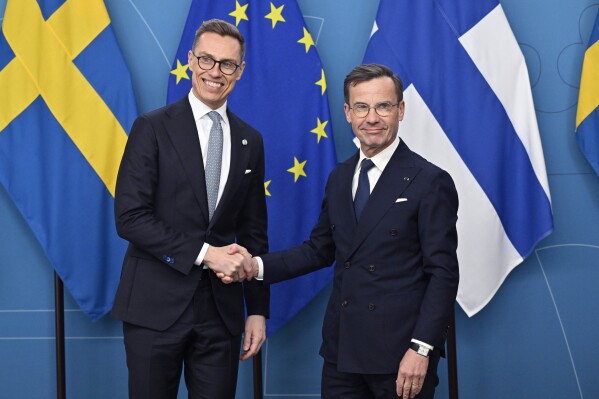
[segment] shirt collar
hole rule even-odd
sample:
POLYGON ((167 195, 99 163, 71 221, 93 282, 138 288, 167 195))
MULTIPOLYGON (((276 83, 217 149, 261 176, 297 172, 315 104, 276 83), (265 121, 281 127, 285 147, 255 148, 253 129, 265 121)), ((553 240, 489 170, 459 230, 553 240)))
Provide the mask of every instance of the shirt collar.
MULTIPOLYGON (((370 158, 376 167, 381 171, 383 171, 390 160, 393 154, 398 147, 400 142, 399 136, 396 136, 395 140, 386 148, 381 151, 381 152, 370 158)), ((365 154, 360 150, 360 156, 358 162, 358 168, 359 168, 363 159, 367 158, 365 154)))
POLYGON ((191 89, 188 96, 194 118, 196 122, 206 115, 211 111, 216 111, 221 117, 221 122, 228 123, 228 120, 226 112, 227 104, 226 100, 222 106, 215 110, 212 109, 205 104, 201 101, 194 95, 191 89))

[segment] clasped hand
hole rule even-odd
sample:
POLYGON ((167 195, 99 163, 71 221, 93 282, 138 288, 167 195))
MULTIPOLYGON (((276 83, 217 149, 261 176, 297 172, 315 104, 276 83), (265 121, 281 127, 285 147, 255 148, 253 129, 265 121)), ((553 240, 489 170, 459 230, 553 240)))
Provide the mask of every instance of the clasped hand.
POLYGON ((237 244, 232 244, 228 246, 220 247, 209 246, 204 259, 204 263, 220 278, 223 283, 228 284, 234 282, 240 282, 246 280, 250 280, 257 275, 257 262, 247 250, 246 248, 237 244))

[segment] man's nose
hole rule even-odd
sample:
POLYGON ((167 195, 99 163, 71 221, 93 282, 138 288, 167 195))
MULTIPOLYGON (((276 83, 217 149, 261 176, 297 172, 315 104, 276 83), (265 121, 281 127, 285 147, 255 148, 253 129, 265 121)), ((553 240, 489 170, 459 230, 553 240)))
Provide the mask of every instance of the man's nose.
POLYGON ((209 75, 212 77, 220 77, 222 73, 220 70, 220 64, 216 62, 213 68, 209 70, 209 75))
POLYGON ((371 123, 369 124, 374 124, 378 122, 380 118, 376 111, 374 107, 371 107, 366 117, 366 122, 371 123))

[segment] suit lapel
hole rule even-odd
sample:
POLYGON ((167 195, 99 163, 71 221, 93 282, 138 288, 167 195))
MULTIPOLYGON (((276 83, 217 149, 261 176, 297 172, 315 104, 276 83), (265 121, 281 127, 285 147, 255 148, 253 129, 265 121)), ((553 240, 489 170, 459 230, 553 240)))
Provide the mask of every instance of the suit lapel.
POLYGON ((394 205, 395 201, 412 182, 420 171, 420 168, 414 167, 413 154, 401 140, 399 147, 395 151, 372 192, 358 222, 355 238, 348 256, 351 256, 358 248, 368 235, 390 208, 394 205))
POLYGON ((248 160, 251 148, 258 143, 252 143, 246 135, 245 131, 239 122, 236 116, 227 109, 227 114, 230 126, 231 146, 230 168, 225 187, 221 198, 218 203, 211 221, 210 226, 216 222, 227 207, 229 202, 234 199, 234 195, 245 174, 245 168, 248 164, 248 160))
POLYGON ((170 117, 166 123, 166 129, 176 151, 179 155, 182 167, 186 174, 205 220, 208 221, 208 208, 203 161, 197 128, 187 96, 172 105, 167 112, 170 117))
POLYGON ((357 153, 342 164, 339 171, 340 191, 340 198, 334 200, 339 206, 340 214, 339 216, 340 220, 347 220, 354 231, 357 225, 354 208, 352 192, 352 188, 353 178, 356 166, 359 159, 359 150, 357 153))

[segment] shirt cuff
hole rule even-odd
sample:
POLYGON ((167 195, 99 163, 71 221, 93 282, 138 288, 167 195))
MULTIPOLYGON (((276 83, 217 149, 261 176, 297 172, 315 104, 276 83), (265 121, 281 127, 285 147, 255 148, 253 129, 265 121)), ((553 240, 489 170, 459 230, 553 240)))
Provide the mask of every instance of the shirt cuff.
POLYGON ((432 350, 435 348, 429 344, 426 343, 415 339, 412 339, 411 342, 418 344, 430 350, 432 350))
POLYGON ((207 268, 207 266, 203 265, 203 260, 209 247, 209 244, 205 243, 204 243, 201 250, 194 263, 195 265, 202 266, 205 268, 207 268))
POLYGON ((262 259, 258 256, 257 256, 253 258, 256 259, 258 266, 258 275, 254 278, 257 280, 262 281, 263 279, 264 267, 262 259))

